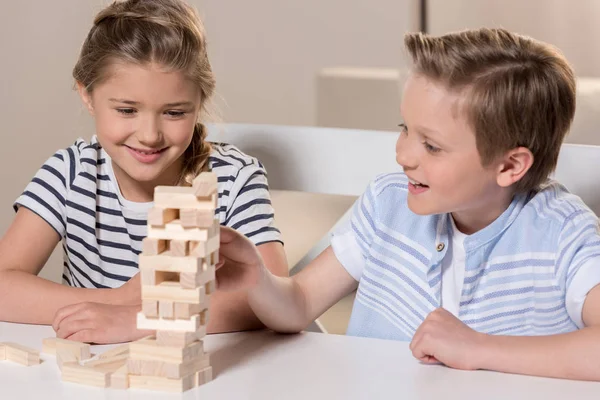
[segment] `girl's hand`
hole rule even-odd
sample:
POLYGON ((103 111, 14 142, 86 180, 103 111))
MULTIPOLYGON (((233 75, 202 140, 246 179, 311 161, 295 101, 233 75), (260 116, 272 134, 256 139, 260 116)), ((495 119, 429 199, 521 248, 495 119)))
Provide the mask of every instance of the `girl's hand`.
POLYGON ((140 308, 140 305, 112 305, 86 302, 67 306, 57 311, 52 325, 58 338, 90 343, 105 344, 127 342, 139 339, 154 333, 153 331, 136 330, 136 315, 140 308))
POLYGON ((257 284, 262 272, 266 269, 262 258, 257 248, 247 237, 228 227, 221 226, 220 231, 220 238, 219 261, 216 266, 216 284, 218 290, 228 291, 249 289, 257 284))

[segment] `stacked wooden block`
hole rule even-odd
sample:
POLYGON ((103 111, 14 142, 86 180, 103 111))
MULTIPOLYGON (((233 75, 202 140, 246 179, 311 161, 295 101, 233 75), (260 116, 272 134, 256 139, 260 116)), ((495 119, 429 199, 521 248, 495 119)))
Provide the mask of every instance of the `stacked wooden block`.
POLYGON ((216 175, 212 173, 202 173, 195 180, 192 187, 155 187, 154 206, 148 214, 148 236, 144 239, 142 253, 139 258, 139 264, 142 286, 142 310, 137 317, 137 328, 143 330, 156 330, 156 335, 130 344, 128 361, 129 387, 134 388, 171 391, 185 391, 213 379, 208 354, 204 352, 203 344, 208 318, 209 295, 215 290, 215 265, 218 260, 219 238, 219 222, 215 217, 218 196, 216 175))

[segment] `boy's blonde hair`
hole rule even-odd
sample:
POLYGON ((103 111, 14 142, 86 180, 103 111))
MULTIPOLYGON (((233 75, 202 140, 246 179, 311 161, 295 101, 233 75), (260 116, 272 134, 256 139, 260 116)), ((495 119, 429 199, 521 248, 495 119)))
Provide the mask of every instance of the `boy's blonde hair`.
MULTIPOLYGON (((97 14, 94 23, 82 47, 79 58, 73 70, 73 77, 91 93, 96 85, 107 79, 110 66, 117 62, 133 63, 142 65, 155 63, 168 70, 181 71, 198 86, 203 114, 215 89, 215 80, 207 54, 205 33, 203 25, 194 9, 181 0, 126 0, 114 2, 97 14)), ((184 164, 179 184, 190 185, 194 177, 204 170, 208 169, 208 159, 212 148, 206 140, 206 128, 199 122, 195 125, 191 144, 184 153, 184 164)))
POLYGON ((534 157, 533 165, 523 178, 515 184, 516 191, 523 192, 537 189, 555 169, 561 145, 574 117, 576 98, 576 85, 573 71, 564 57, 556 48, 536 40, 500 29, 481 29, 452 33, 437 37, 411 32, 405 36, 405 46, 413 61, 415 72, 444 85, 450 90, 460 91, 464 100, 464 112, 476 135, 477 148, 484 166, 492 162, 496 157, 513 148, 524 147, 530 150, 534 157))

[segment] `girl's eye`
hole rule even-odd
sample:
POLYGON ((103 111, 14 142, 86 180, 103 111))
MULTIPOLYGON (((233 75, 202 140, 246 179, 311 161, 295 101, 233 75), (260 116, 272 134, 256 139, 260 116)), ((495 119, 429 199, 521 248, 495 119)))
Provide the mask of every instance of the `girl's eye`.
POLYGON ((181 117, 185 115, 186 113, 183 111, 179 111, 169 110, 171 111, 166 111, 166 114, 171 117, 181 117))
POLYGON ((122 114, 127 115, 133 115, 136 111, 135 109, 129 108, 118 108, 117 111, 122 114))
POLYGON ((402 123, 398 125, 400 128, 400 132, 403 133, 408 133, 408 129, 406 125, 407 124, 402 123))
POLYGON ((440 151, 441 151, 441 149, 437 147, 433 146, 432 145, 425 141, 424 140, 423 144, 427 151, 431 153, 436 153, 440 151))

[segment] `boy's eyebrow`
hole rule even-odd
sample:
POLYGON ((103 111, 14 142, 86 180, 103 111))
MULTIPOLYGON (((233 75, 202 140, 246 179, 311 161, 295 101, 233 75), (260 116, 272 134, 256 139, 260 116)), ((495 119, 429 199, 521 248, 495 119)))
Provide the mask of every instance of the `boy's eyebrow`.
MULTIPOLYGON (((193 103, 189 101, 181 101, 179 102, 169 103, 165 104, 165 107, 169 107, 188 106, 193 106, 193 103)), ((131 105, 139 105, 140 103, 136 101, 128 100, 124 99, 110 98, 109 101, 131 105)))

